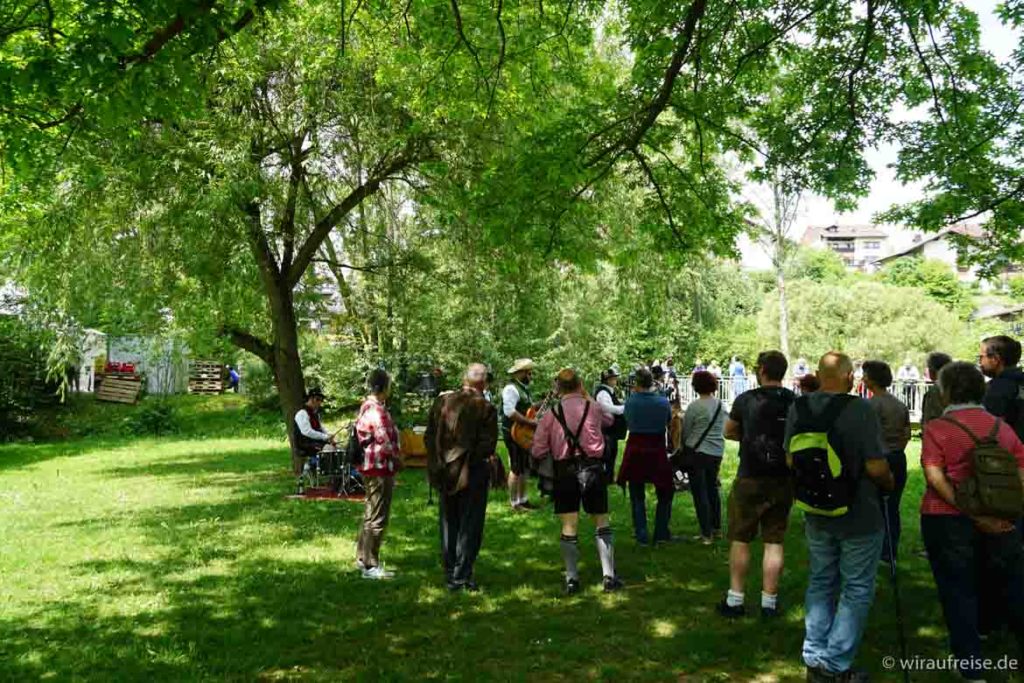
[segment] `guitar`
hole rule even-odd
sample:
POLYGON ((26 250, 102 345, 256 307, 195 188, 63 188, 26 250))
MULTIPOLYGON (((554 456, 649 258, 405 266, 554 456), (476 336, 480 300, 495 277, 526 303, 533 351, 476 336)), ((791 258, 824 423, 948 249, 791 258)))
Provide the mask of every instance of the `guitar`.
MULTIPOLYGON (((533 440, 536 428, 531 426, 521 424, 517 422, 511 426, 510 434, 514 442, 522 448, 528 450, 532 447, 533 440)), ((557 394, 552 391, 545 395, 541 401, 531 406, 526 412, 525 417, 538 422, 547 411, 558 401, 557 394)))
MULTIPOLYGON (((536 429, 535 427, 516 422, 511 427, 510 434, 514 442, 522 448, 528 451, 532 446, 533 440, 536 429)), ((539 420, 539 407, 533 404, 527 411, 525 415, 528 419, 539 420)))

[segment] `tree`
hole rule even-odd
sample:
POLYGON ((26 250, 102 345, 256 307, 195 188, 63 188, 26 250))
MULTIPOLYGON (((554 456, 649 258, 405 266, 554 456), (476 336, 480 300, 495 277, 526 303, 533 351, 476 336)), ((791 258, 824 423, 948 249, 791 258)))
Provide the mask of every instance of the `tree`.
POLYGON ((940 261, 928 260, 917 257, 905 257, 896 260, 884 268, 879 275, 883 282, 897 286, 922 289, 931 298, 941 303, 949 309, 960 312, 964 317, 971 312, 971 304, 964 287, 959 281, 954 271, 946 264, 940 261))
MULTIPOLYGON (((893 134, 887 111, 917 99, 929 81, 913 48, 932 9, 913 2, 803 2, 666 3, 632 0, 607 8, 598 2, 341 3, 318 0, 293 4, 230 3, 145 4, 136 12, 70 0, 58 5, 53 33, 45 3, 32 4, 31 18, 0 44, 0 61, 11 82, 1 141, 10 169, 0 211, 5 264, 41 303, 74 315, 139 326, 178 326, 195 332, 194 349, 211 344, 214 331, 266 361, 274 371, 286 422, 301 396, 300 325, 326 314, 330 276, 353 325, 381 305, 385 315, 363 331, 363 346, 390 353, 393 339, 408 339, 400 311, 419 272, 402 237, 406 223, 429 219, 423 235, 464 230, 480 259, 493 258, 527 282, 540 270, 592 272, 603 258, 637 258, 636 251, 607 249, 606 240, 653 245, 670 267, 692 275, 694 253, 727 254, 750 213, 724 169, 735 158, 764 174, 786 168, 800 187, 824 194, 849 207, 872 177, 862 152, 893 134), (631 224, 607 231, 602 212, 627 195, 631 224), (18 132, 30 109, 40 109, 40 124, 18 132), (40 87, 35 78, 52 61, 55 68, 40 87), (365 290, 364 279, 385 289, 365 290)), ((979 49, 969 10, 943 2, 960 23, 933 27, 940 40, 949 39, 950 72, 966 89, 989 80, 990 60, 979 49)), ((704 320, 707 289, 680 287, 666 297, 694 294, 693 319, 704 320)), ((529 318, 528 345, 541 344, 542 319, 529 318)), ((508 299, 522 311, 538 296, 518 291, 508 299)), ((651 336, 667 330, 645 314, 651 336)))
POLYGON ((777 174, 770 185, 771 197, 769 216, 759 213, 759 220, 753 233, 757 241, 770 256, 775 277, 776 289, 779 301, 779 330, 780 350, 788 359, 790 355, 788 324, 788 310, 786 296, 786 271, 797 247, 791 233, 796 220, 802 195, 799 189, 792 187, 777 174))

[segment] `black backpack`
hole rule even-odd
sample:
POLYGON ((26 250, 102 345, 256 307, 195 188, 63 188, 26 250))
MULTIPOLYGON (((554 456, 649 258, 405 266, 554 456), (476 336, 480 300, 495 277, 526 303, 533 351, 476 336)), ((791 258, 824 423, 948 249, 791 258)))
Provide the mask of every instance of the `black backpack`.
POLYGON ((801 396, 794 403, 796 422, 789 444, 789 448, 795 479, 795 505, 809 514, 830 517, 837 517, 847 514, 855 498, 863 468, 853 462, 840 450, 836 450, 833 441, 833 426, 839 416, 852 401, 861 399, 852 395, 834 395, 821 413, 816 415, 810 411, 809 396, 801 396))
POLYGON ((346 462, 355 466, 360 466, 364 463, 365 457, 365 446, 369 445, 370 441, 369 439, 364 443, 359 440, 355 421, 347 429, 348 436, 344 452, 346 462))
POLYGON ((749 413, 752 418, 749 424, 742 424, 743 434, 742 446, 750 476, 785 474, 788 470, 784 441, 787 414, 795 398, 789 390, 765 388, 750 392, 753 406, 749 413))

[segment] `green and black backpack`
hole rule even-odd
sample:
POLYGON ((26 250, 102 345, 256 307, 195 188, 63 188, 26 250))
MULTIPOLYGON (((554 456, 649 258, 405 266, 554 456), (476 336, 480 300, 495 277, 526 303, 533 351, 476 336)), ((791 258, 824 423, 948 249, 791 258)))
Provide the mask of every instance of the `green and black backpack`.
POLYGON ((998 436, 1002 420, 997 417, 991 432, 984 438, 979 438, 966 425, 948 415, 939 419, 955 426, 967 434, 974 444, 970 454, 972 466, 971 476, 958 485, 955 492, 957 505, 963 512, 973 515, 989 515, 1012 521, 1018 520, 1024 511, 1024 488, 1021 483, 1018 464, 1014 455, 999 443, 998 436))
POLYGON ((830 517, 838 517, 846 514, 854 499, 863 468, 844 457, 842 452, 835 449, 833 434, 833 427, 839 416, 852 401, 859 398, 852 395, 836 395, 830 399, 822 412, 816 415, 812 413, 808 396, 799 397, 794 403, 796 419, 788 450, 795 479, 795 500, 797 507, 811 514, 830 517))

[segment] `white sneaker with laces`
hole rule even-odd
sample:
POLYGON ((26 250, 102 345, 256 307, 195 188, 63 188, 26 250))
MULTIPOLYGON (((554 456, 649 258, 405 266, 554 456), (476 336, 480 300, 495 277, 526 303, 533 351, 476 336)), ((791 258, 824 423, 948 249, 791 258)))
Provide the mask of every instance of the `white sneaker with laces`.
POLYGON ((373 580, 386 580, 394 578, 394 572, 388 571, 381 566, 364 569, 362 573, 362 578, 373 580))

